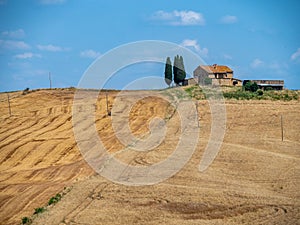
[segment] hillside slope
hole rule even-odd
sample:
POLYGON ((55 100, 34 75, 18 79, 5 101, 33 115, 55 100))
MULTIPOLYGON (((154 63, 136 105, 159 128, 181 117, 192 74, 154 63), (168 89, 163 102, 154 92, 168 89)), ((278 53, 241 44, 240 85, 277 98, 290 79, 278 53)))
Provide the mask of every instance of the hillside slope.
MULTIPOLYGON (((0 204, 1 224, 18 224, 23 216, 31 216, 35 208, 48 204, 48 200, 66 187, 72 186, 71 191, 57 204, 35 218, 34 224, 216 224, 298 224, 300 219, 300 202, 298 189, 300 185, 300 104, 296 101, 285 102, 279 101, 226 101, 227 116, 226 133, 221 150, 211 166, 203 174, 197 170, 210 133, 211 116, 208 102, 199 100, 200 141, 193 156, 187 165, 173 177, 157 185, 140 187, 127 186, 115 184, 98 175, 86 164, 77 147, 72 128, 72 106, 74 90, 37 90, 26 95, 15 94, 16 98, 11 99, 12 117, 8 117, 6 95, 0 94, 0 118, 1 122, 0 135, 0 204), (280 118, 282 114, 284 122, 284 141, 281 141, 280 118)), ((148 165, 166 158, 173 150, 180 137, 178 132, 179 118, 172 107, 159 97, 159 92, 138 102, 131 109, 129 117, 131 130, 137 136, 142 136, 149 132, 148 123, 153 117, 169 118, 166 139, 156 150, 148 152, 128 152, 116 154, 119 159, 134 165, 148 165)), ((115 137, 110 118, 106 114, 105 95, 101 94, 96 104, 96 128, 106 148, 113 155, 125 146, 115 137)), ((122 105, 117 105, 119 109, 126 108, 141 92, 137 92, 123 99, 122 105)), ((109 92, 109 108, 118 92, 109 92)), ((123 117, 121 112, 117 117, 123 117)))

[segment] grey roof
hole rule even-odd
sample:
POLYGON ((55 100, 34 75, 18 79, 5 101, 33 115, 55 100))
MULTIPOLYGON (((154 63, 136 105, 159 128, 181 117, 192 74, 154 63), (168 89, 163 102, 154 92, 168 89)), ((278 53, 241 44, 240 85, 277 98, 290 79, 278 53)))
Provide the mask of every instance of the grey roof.
POLYGON ((259 83, 256 85, 261 86, 285 86, 282 84, 259 84, 259 83))

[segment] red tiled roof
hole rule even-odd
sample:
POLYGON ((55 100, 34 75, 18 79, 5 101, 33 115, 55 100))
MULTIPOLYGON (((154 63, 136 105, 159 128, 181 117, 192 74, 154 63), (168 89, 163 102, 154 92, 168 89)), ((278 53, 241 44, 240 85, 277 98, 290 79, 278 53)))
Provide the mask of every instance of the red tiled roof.
POLYGON ((227 66, 221 65, 201 65, 200 67, 205 70, 209 73, 230 73, 234 72, 227 66))

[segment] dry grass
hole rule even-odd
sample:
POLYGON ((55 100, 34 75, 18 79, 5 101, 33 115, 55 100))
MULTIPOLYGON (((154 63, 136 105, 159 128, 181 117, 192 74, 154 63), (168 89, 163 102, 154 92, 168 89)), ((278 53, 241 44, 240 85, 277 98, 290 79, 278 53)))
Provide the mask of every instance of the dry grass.
MULTIPOLYGON (((67 186, 72 186, 72 190, 61 199, 55 206, 51 206, 34 220, 32 224, 298 224, 300 219, 300 201, 299 197, 300 175, 300 113, 300 105, 298 101, 244 101, 230 100, 226 101, 227 121, 226 135, 221 150, 212 165, 203 174, 197 170, 210 133, 211 116, 208 103, 204 100, 199 101, 200 133, 200 140, 195 153, 187 165, 173 177, 159 184, 151 186, 133 187, 115 184, 97 175, 84 161, 76 145, 72 129, 71 112, 74 90, 41 90, 11 99, 13 117, 8 117, 7 102, 0 102, 0 118, 1 122, 0 135, 0 206, 1 224, 19 224, 22 217, 32 215, 35 208, 46 206, 50 198, 61 191, 67 186), (281 141, 280 118, 282 114, 284 121, 284 142, 281 141)), ((147 134, 149 120, 154 116, 165 118, 173 111, 167 103, 156 96, 139 101, 130 111, 130 128, 136 136, 147 134)), ((178 140, 179 117, 175 114, 168 122, 168 130, 166 141, 153 152, 120 154, 119 158, 134 165, 146 165, 154 163, 168 156, 178 140)), ((101 94, 97 102, 96 127, 107 149, 112 153, 125 147, 116 138, 110 122, 111 118, 106 116, 105 96, 101 94)), ((110 106, 118 92, 109 92, 110 106)), ((124 107, 132 99, 124 99, 124 107)))

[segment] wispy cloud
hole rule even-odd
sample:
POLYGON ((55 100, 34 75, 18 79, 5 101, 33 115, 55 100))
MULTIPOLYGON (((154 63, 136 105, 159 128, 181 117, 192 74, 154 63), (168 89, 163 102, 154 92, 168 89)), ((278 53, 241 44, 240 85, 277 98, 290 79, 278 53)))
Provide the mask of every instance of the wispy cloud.
POLYGON ((196 51, 199 55, 206 57, 208 56, 208 49, 206 48, 201 48, 200 45, 199 45, 197 40, 190 39, 187 39, 183 40, 181 44, 182 46, 191 48, 196 51))
POLYGON ((102 54, 99 52, 97 52, 91 49, 87 49, 89 50, 85 50, 80 53, 80 56, 86 58, 93 58, 93 59, 98 57, 102 54))
POLYGON ((67 0, 40 0, 39 2, 42 4, 48 5, 55 4, 61 4, 65 2, 67 0))
POLYGON ((7 0, 0 0, 0 5, 3 5, 7 3, 7 0))
POLYGON ((50 44, 48 45, 37 45, 37 48, 40 50, 45 51, 56 52, 67 51, 71 49, 67 48, 64 48, 59 46, 55 46, 55 45, 50 44))
POLYGON ((11 38, 23 38, 25 35, 25 33, 23 29, 17 29, 19 30, 11 31, 4 31, 0 34, 3 36, 5 36, 11 38))
POLYGON ((296 52, 292 54, 290 58, 292 59, 290 60, 297 61, 295 60, 300 59, 300 48, 298 48, 296 52))
POLYGON ((230 15, 225 15, 227 16, 223 16, 220 20, 221 23, 226 24, 231 24, 236 23, 238 22, 238 18, 236 16, 230 15))
POLYGON ((171 12, 168 12, 161 10, 154 12, 151 18, 153 20, 157 20, 162 21, 167 24, 169 25, 176 26, 180 26, 199 25, 203 26, 205 25, 205 21, 204 17, 201 13, 193 11, 187 11, 183 10, 181 11, 175 10, 171 12))
POLYGON ((271 61, 273 62, 266 62, 261 60, 257 58, 255 59, 254 59, 250 65, 251 68, 254 69, 259 69, 268 70, 272 71, 273 75, 278 75, 283 76, 281 75, 286 75, 289 68, 289 66, 287 63, 283 62, 271 61))
POLYGON ((0 38, 0 48, 11 49, 21 49, 23 50, 30 49, 30 45, 29 45, 23 41, 19 41, 7 40, 1 40, 0 38))
POLYGON ((36 54, 31 52, 25 52, 27 53, 19 54, 15 55, 14 57, 18 59, 27 59, 35 57, 40 58, 41 58, 41 55, 40 54, 36 54))
POLYGON ((250 65, 252 68, 256 68, 260 67, 265 63, 263 61, 257 58, 255 59, 254 59, 250 65))

